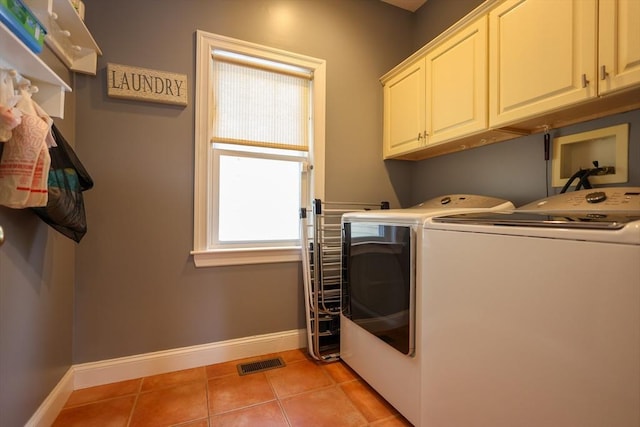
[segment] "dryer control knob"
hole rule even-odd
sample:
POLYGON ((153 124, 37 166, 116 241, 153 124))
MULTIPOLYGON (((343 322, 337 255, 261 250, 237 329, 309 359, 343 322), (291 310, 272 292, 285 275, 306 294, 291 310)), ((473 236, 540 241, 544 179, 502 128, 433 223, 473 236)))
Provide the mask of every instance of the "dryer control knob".
POLYGON ((591 193, 588 193, 585 197, 587 202, 590 203, 598 203, 602 202, 607 199, 606 193, 604 192, 595 192, 591 193))
POLYGON ((444 197, 439 202, 443 205, 449 204, 451 202, 451 198, 448 196, 444 197))

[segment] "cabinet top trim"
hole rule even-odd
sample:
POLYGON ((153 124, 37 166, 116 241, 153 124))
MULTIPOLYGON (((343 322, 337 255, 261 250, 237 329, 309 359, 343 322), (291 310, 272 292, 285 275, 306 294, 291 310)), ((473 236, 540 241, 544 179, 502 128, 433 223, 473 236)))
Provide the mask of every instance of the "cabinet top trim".
POLYGON ((443 32, 415 52, 395 67, 380 78, 381 83, 384 85, 388 80, 418 59, 426 55, 428 52, 477 18, 487 13, 505 0, 487 0, 481 4, 466 15, 443 32))

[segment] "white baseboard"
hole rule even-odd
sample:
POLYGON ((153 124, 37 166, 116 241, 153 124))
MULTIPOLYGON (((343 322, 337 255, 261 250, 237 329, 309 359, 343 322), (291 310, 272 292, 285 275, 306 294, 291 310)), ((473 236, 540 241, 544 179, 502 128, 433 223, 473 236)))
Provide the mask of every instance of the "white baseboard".
POLYGON ((78 389, 120 381, 223 362, 270 353, 300 348, 306 346, 306 337, 305 330, 294 330, 256 336, 247 337, 220 342, 163 351, 82 364, 74 365, 74 389, 78 389))
POLYGON ((74 389, 74 370, 72 366, 69 369, 47 397, 25 425, 25 427, 48 427, 52 425, 55 419, 65 404, 74 389))
POLYGON ((248 337, 207 344, 150 353, 95 362, 73 365, 33 415, 25 427, 49 427, 65 404, 70 394, 74 390, 174 371, 230 361, 234 360, 306 347, 306 329, 301 329, 248 337))

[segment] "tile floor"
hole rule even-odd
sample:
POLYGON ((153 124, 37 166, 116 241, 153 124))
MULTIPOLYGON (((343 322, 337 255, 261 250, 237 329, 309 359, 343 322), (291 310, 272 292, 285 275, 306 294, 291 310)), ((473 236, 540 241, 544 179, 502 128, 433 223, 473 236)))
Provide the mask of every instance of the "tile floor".
POLYGON ((206 366, 83 389, 74 391, 54 423, 54 427, 138 427, 143 426, 162 427, 166 426, 195 427, 311 427, 372 426, 381 427, 412 426, 401 415, 342 362, 322 363, 309 358, 305 350, 301 349, 276 354, 206 366), (240 376, 235 365, 239 363, 265 359, 280 355, 286 363, 285 367, 240 376))

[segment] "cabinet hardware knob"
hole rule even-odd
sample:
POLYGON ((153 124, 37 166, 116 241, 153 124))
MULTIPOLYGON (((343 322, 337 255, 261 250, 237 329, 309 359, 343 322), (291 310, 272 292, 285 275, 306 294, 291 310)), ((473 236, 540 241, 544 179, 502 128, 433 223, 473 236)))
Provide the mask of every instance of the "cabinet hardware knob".
POLYGON ((602 65, 600 68, 600 79, 602 80, 606 80, 606 79, 609 75, 609 74, 606 70, 606 65, 602 65))
POLYGON ((423 133, 419 132, 417 137, 418 141, 421 140, 422 136, 422 134, 423 133))
POLYGON ((587 78, 586 74, 582 74, 582 88, 586 88, 589 84, 590 83, 588 79, 587 78))

